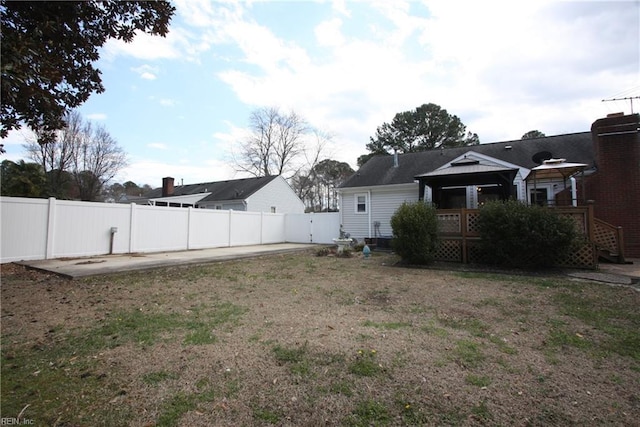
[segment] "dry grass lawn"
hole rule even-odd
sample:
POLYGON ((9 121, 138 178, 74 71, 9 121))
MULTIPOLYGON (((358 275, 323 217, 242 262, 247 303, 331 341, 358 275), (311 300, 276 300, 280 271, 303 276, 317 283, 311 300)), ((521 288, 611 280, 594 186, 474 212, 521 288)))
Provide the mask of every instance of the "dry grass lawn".
POLYGON ((568 280, 562 276, 526 276, 398 267, 394 255, 377 253, 370 259, 319 257, 312 251, 251 259, 69 281, 13 265, 2 265, 1 309, 2 317, 2 416, 35 421, 32 425, 83 426, 234 426, 504 425, 541 426, 637 425, 640 418, 640 292, 631 288, 568 280))

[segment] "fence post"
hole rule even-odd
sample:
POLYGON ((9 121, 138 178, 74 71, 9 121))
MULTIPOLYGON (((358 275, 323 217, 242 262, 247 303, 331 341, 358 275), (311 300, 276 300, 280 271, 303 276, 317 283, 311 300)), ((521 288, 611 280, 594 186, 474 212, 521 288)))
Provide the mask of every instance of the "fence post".
POLYGON ((264 230, 264 212, 260 211, 260 243, 261 245, 264 238, 263 234, 264 230))
POLYGON ((231 241, 232 235, 232 215, 233 211, 230 209, 229 208, 228 223, 228 247, 231 247, 232 239, 231 241))
POLYGON ((462 261, 465 265, 468 262, 467 228, 468 224, 467 215, 468 214, 466 209, 462 208, 460 212, 460 224, 462 240, 462 261))
POLYGON ((187 215, 187 228, 186 245, 186 249, 188 250, 192 249, 190 247, 191 225, 192 207, 188 207, 187 210, 188 210, 187 215))
POLYGON ((595 224, 594 207, 593 203, 589 203, 587 206, 587 213, 586 211, 587 217, 586 221, 587 225, 587 236, 589 241, 594 242, 595 240, 595 224))
POLYGON ((48 215, 46 237, 46 246, 45 259, 50 259, 54 258, 55 230, 56 203, 56 199, 52 197, 47 200, 49 201, 48 208, 48 215))
POLYGON ((136 233, 136 204, 131 202, 130 207, 130 224, 129 228, 130 232, 129 239, 129 253, 135 253, 135 239, 134 237, 136 233))

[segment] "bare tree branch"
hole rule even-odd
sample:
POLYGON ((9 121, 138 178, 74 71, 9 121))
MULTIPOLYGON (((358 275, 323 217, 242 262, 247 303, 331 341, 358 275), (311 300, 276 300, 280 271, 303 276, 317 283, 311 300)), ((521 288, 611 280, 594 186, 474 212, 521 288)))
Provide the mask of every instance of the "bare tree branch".
POLYGON ((286 114, 281 113, 277 107, 266 107, 254 111, 251 115, 249 125, 251 134, 241 145, 241 149, 238 158, 234 158, 236 170, 242 172, 247 172, 254 176, 283 175, 291 171, 294 161, 304 149, 304 138, 310 129, 305 120, 293 112, 286 114))
POLYGON ((44 144, 39 143, 40 134, 36 132, 37 139, 29 141, 25 145, 29 158, 41 165, 48 177, 48 195, 60 198, 79 198, 83 200, 97 200, 103 188, 127 163, 126 154, 103 126, 94 127, 90 122, 84 122, 81 115, 77 111, 73 111, 65 117, 67 125, 62 129, 54 133, 53 138, 47 135, 51 142, 44 144))

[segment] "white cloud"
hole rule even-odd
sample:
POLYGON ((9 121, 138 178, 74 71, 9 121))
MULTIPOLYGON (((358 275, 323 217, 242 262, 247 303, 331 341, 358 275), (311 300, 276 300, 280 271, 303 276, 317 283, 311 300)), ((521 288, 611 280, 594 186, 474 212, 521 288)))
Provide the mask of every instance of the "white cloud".
POLYGON ((159 68, 151 65, 146 64, 136 67, 132 67, 131 70, 137 74, 143 79, 150 80, 155 80, 159 72, 159 68))
MULTIPOLYGON (((342 0, 331 1, 333 16, 323 16, 313 29, 313 39, 288 39, 253 18, 251 3, 175 0, 184 28, 175 27, 167 41, 165 57, 173 55, 204 60, 203 52, 214 46, 216 60, 211 71, 236 94, 238 102, 252 106, 275 105, 298 112, 318 128, 334 133, 336 157, 355 166, 355 157, 366 152, 365 145, 377 127, 399 113, 431 101, 459 116, 472 132, 477 132, 483 142, 515 138, 532 129, 538 129, 548 134, 588 130, 592 121, 603 115, 599 100, 633 84, 638 85, 638 4, 629 2, 606 4, 599 2, 511 2, 390 1, 346 3, 342 0)), ((237 143, 237 132, 233 130, 214 134, 217 144, 237 143)))
POLYGON ((162 143, 150 143, 146 145, 149 148, 160 150, 168 150, 169 148, 166 144, 162 143))
POLYGON ((90 120, 102 121, 107 120, 107 114, 103 113, 92 113, 86 115, 86 118, 90 120))
MULTIPOLYGON (((108 61, 112 61, 119 56, 128 56, 147 61, 163 59, 182 59, 193 62, 198 62, 201 54, 210 48, 210 43, 205 36, 196 35, 180 26, 180 24, 173 22, 170 27, 168 34, 164 37, 150 35, 146 33, 138 33, 131 43, 125 43, 124 41, 110 38, 104 46, 101 57, 108 61)), ((153 69, 156 71, 146 70, 146 77, 150 77, 157 74, 157 69, 153 69)))
POLYGON ((137 35, 132 42, 126 43, 121 40, 111 39, 104 45, 104 59, 112 59, 119 55, 126 55, 145 60, 166 59, 173 59, 181 56, 179 49, 176 47, 177 37, 173 36, 174 32, 170 32, 166 38, 158 36, 152 36, 145 33, 141 33, 137 35))
POLYGON ((351 12, 347 7, 345 3, 345 0, 332 0, 332 10, 346 17, 350 17, 351 16, 351 12))
POLYGON ((148 97, 148 99, 159 104, 164 107, 172 107, 176 105, 178 103, 174 100, 169 98, 161 98, 152 95, 148 97))
POLYGON ((339 46, 344 43, 345 39, 340 30, 342 24, 342 20, 338 18, 334 18, 330 20, 322 22, 313 30, 320 46, 339 46))
POLYGON ((420 39, 438 65, 449 72, 448 102, 440 104, 453 112, 466 111, 479 118, 469 121, 461 117, 470 130, 478 133, 484 142, 500 139, 519 138, 524 132, 536 128, 548 134, 588 130, 592 121, 604 115, 598 101, 609 91, 614 92, 628 83, 625 76, 637 75, 638 67, 638 4, 629 3, 525 2, 487 3, 465 2, 465 13, 461 13, 458 2, 428 2, 432 17, 422 31, 420 39))
POLYGON ((31 160, 26 157, 26 153, 23 149, 23 145, 36 140, 35 134, 27 127, 22 127, 21 129, 9 131, 7 137, 0 139, 0 144, 3 144, 6 153, 1 155, 0 160, 9 160, 17 163, 20 160, 25 160, 25 162, 31 162, 31 160))

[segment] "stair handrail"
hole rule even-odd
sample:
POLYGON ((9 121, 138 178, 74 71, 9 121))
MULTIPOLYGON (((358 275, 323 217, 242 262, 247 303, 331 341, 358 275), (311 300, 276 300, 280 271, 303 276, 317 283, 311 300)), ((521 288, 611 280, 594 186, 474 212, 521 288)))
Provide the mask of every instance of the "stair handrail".
POLYGON ((594 223, 594 227, 593 240, 597 247, 605 249, 615 254, 620 262, 624 262, 624 251, 623 228, 619 226, 615 226, 604 221, 594 217, 593 219, 594 223), (600 233, 595 232, 595 228, 602 230, 610 236, 613 236, 614 247, 610 245, 611 240, 598 239, 600 233))

